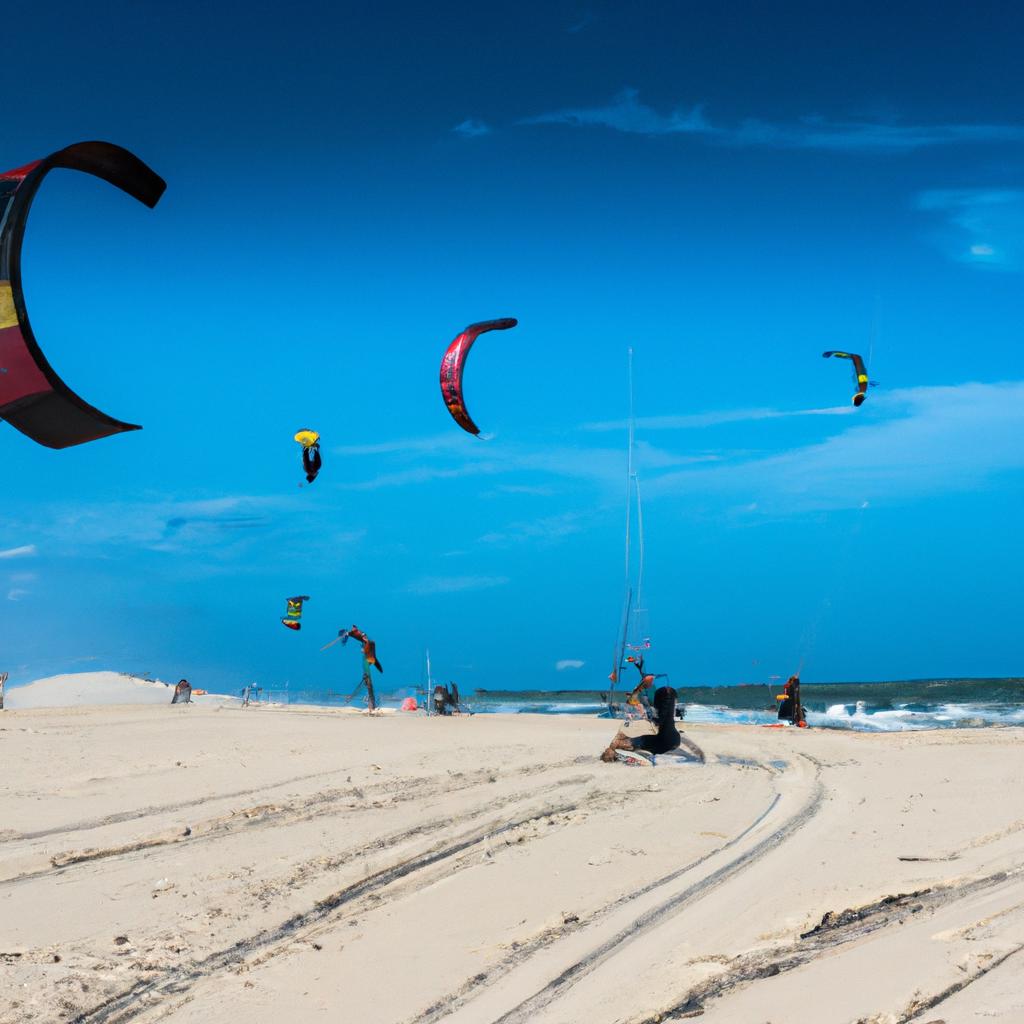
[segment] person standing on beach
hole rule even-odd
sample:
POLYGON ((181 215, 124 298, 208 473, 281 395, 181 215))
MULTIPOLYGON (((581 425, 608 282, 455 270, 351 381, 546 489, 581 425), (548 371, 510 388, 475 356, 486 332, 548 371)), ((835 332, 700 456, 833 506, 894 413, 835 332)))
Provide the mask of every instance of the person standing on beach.
POLYGON ((798 726, 806 724, 805 712, 800 699, 800 682, 799 675, 793 675, 787 681, 783 689, 783 693, 776 698, 780 701, 777 718, 781 721, 788 721, 792 724, 798 726))
POLYGON ((192 689, 190 684, 187 679, 182 678, 175 686, 171 704, 184 703, 191 703, 191 697, 192 689))

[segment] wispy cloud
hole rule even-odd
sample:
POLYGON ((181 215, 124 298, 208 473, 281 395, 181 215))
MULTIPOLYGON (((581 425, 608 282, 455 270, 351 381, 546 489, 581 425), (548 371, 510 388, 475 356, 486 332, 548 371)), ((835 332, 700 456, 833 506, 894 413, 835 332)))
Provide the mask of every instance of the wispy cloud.
MULTIPOLYGON (((427 483, 438 480, 501 475, 528 472, 533 479, 539 474, 618 486, 624 471, 624 452, 622 448, 602 448, 566 445, 474 442, 467 444, 464 438, 457 438, 458 444, 438 443, 433 437, 351 447, 347 454, 378 455, 391 454, 403 458, 417 460, 415 465, 402 468, 387 468, 370 478, 341 484, 344 489, 370 491, 382 488, 427 483)), ((647 470, 659 470, 717 459, 717 455, 679 455, 642 442, 637 445, 638 465, 647 470)))
POLYGON ((9 590, 7 594, 7 600, 12 601, 18 601, 21 597, 26 596, 30 593, 28 590, 16 587, 9 590))
POLYGON ((853 152, 898 153, 939 146, 1024 142, 1024 125, 988 124, 946 124, 924 125, 851 121, 831 121, 821 118, 808 118, 795 125, 787 126, 755 121, 744 122, 740 127, 726 133, 726 141, 742 146, 765 146, 774 148, 853 152))
MULTIPOLYGON (((851 406, 788 410, 782 410, 770 408, 750 408, 681 415, 648 416, 635 419, 636 427, 642 429, 667 430, 697 429, 726 424, 807 416, 845 416, 857 411, 851 406)), ((586 422, 581 429, 595 432, 627 430, 628 420, 586 422)))
POLYGON ((706 121, 699 106, 688 109, 679 109, 664 115, 640 102, 637 89, 627 88, 618 94, 610 103, 603 106, 566 108, 521 119, 518 123, 524 125, 561 124, 576 126, 603 126, 625 133, 647 135, 687 134, 712 134, 716 131, 706 121))
POLYGON ((521 521, 513 523, 503 529, 489 532, 480 537, 480 542, 500 545, 526 541, 545 543, 554 543, 566 537, 580 532, 584 529, 586 518, 584 514, 576 512, 567 512, 530 521, 521 521))
POLYGON ((454 450, 469 447, 467 436, 453 431, 446 431, 442 433, 412 438, 403 438, 382 442, 332 447, 330 453, 341 456, 356 456, 429 453, 454 450))
POLYGON ((477 118, 467 118, 452 128, 453 132, 464 137, 471 138, 483 136, 491 133, 492 129, 488 124, 477 118))
POLYGON ((594 22, 595 16, 593 10, 584 10, 578 18, 566 28, 566 32, 570 34, 579 34, 594 22))
MULTIPOLYGON (((60 502, 34 509, 38 532, 45 536, 47 557, 60 558, 86 556, 107 558, 124 557, 142 551, 191 556, 191 571, 211 574, 233 565, 237 569, 257 545, 283 559, 309 539, 304 522, 287 517, 288 499, 281 496, 228 495, 210 499, 178 500, 161 496, 141 497, 130 501, 60 502)), ((36 553, 35 544, 0 552, 0 558, 25 557, 36 553)), ((8 507, 12 523, 17 522, 16 513, 8 507)), ((177 563, 185 572, 186 560, 177 563)))
POLYGON ((1024 271, 1024 189, 953 189, 949 190, 929 190, 918 194, 916 205, 919 210, 942 217, 942 228, 934 234, 936 242, 951 259, 977 266, 1012 271, 1024 271))
POLYGON ((555 492, 551 486, 537 485, 498 484, 485 496, 490 496, 495 492, 506 494, 510 494, 534 496, 550 496, 555 492))
POLYGON ((590 107, 567 107, 524 118, 517 122, 522 125, 564 124, 578 127, 599 126, 625 133, 651 136, 690 135, 723 145, 840 152, 898 153, 936 146, 1024 142, 1024 125, 939 123, 931 125, 850 120, 832 121, 819 117, 809 117, 788 125, 749 118, 735 126, 711 123, 705 116, 701 105, 685 106, 663 113, 642 102, 637 89, 625 88, 608 104, 590 107))
POLYGON ((14 559, 18 558, 31 557, 37 555, 37 549, 35 544, 30 544, 4 550, 0 550, 0 559, 14 559))
POLYGON ((422 577, 409 583, 406 588, 407 592, 419 595, 431 595, 488 589, 503 586, 510 582, 509 577, 503 576, 465 575, 467 576, 432 576, 422 577))
POLYGON ((194 535, 204 531, 250 529, 268 525, 269 517, 257 515, 237 515, 233 514, 213 515, 212 514, 174 515, 165 521, 164 540, 186 533, 194 535))
POLYGON ((856 417, 855 425, 824 441, 769 456, 668 473, 647 484, 647 496, 681 492, 736 501, 737 508, 764 514, 819 509, 864 507, 977 488, 1003 472, 1024 469, 1024 449, 1018 441, 1024 429, 1024 381, 994 384, 970 383, 953 386, 903 389, 872 397, 872 414, 883 412, 885 419, 856 417))
POLYGON ((585 666, 585 661, 577 659, 563 659, 557 661, 555 664, 556 671, 577 670, 585 666))

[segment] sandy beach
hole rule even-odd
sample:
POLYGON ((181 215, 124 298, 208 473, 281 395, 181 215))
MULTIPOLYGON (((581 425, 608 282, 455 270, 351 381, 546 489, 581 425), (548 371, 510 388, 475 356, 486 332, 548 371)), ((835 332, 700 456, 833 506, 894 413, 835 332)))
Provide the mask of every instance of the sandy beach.
POLYGON ((1024 1021, 1024 789, 1024 734, 1011 728, 889 734, 699 726, 686 732, 706 753, 706 763, 660 761, 654 768, 602 764, 595 757, 611 733, 610 722, 581 717, 358 715, 321 709, 162 706, 6 710, 0 717, 5 786, 0 833, 0 1020, 6 1022, 260 1022, 349 1020, 364 1022, 649 1022, 693 1017, 750 1023, 1024 1021))

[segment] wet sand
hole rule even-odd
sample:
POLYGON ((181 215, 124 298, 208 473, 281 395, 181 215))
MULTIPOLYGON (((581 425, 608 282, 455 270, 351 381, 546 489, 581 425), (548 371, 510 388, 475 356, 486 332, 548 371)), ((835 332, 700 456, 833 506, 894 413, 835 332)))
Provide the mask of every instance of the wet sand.
POLYGON ((706 764, 659 759, 654 769, 598 762, 613 723, 581 717, 481 716, 440 719, 395 714, 370 717, 327 710, 204 705, 11 710, 0 713, 0 760, 5 772, 0 826, 0 1022, 335 1022, 603 1024, 681 1019, 758 1024, 1023 1021, 1024 993, 1024 731, 1007 729, 878 734, 695 725, 686 734, 706 752, 706 764))

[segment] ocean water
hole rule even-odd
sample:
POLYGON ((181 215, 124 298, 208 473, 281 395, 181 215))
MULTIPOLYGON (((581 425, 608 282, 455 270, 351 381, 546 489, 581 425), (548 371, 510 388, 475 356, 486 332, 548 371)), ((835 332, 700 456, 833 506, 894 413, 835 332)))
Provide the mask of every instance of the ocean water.
MULTIPOLYGON (((1024 726, 1024 679, 996 679, 920 680, 871 683, 804 684, 801 693, 811 727, 883 732, 935 729, 1024 726)), ((727 687, 678 687, 680 702, 686 704, 686 721, 698 723, 767 725, 777 722, 775 696, 779 684, 757 684, 727 687)), ((463 708, 476 713, 508 713, 601 716, 606 708, 602 691, 477 691, 463 698, 463 708)), ((341 706, 348 695, 277 690, 264 692, 260 697, 287 703, 341 706)), ((398 707, 406 696, 418 696, 422 703, 422 692, 410 688, 377 698, 386 707, 398 707)), ((363 707, 366 701, 360 694, 352 704, 363 707)), ((624 697, 616 694, 620 706, 624 697)))

